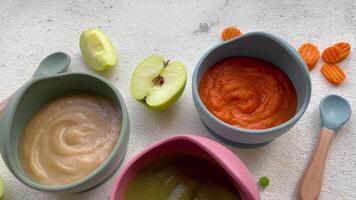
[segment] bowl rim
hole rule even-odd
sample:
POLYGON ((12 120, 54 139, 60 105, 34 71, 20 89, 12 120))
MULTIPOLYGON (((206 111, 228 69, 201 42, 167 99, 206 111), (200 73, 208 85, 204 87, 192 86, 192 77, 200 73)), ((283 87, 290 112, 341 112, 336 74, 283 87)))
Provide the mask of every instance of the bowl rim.
MULTIPOLYGON (((34 180, 20 172, 18 168, 23 166, 18 166, 13 162, 9 161, 9 158, 7 162, 10 170, 14 176, 26 185, 30 187, 41 191, 52 192, 63 192, 75 188, 93 180, 97 175, 107 168, 109 164, 113 161, 119 150, 122 145, 124 145, 125 139, 129 134, 129 118, 126 105, 124 100, 122 96, 118 90, 108 81, 103 78, 96 75, 86 73, 76 72, 69 72, 67 73, 63 73, 51 75, 47 75, 39 77, 34 78, 29 81, 20 89, 16 99, 13 99, 11 107, 17 107, 22 97, 31 86, 35 83, 46 80, 56 78, 60 78, 64 76, 84 76, 99 80, 100 81, 109 86, 117 98, 119 103, 122 115, 122 126, 119 135, 119 137, 114 147, 110 153, 100 165, 86 176, 78 180, 68 184, 51 186, 43 185, 38 183, 34 180)), ((10 116, 9 120, 13 122, 14 115, 17 109, 10 109, 10 113, 5 113, 10 116)), ((10 148, 9 142, 6 142, 4 150, 5 150, 4 154, 8 155, 10 148)), ((7 126, 8 128, 7 132, 11 132, 11 126, 7 126)), ((122 157, 121 160, 123 160, 125 156, 122 157)), ((9 137, 6 139, 10 139, 10 135, 9 137)))
MULTIPOLYGON (((192 87, 193 99, 196 103, 209 118, 213 120, 220 125, 236 132, 244 133, 245 134, 260 135, 272 133, 286 128, 297 122, 299 120, 306 110, 310 101, 311 95, 311 81, 309 72, 306 67, 305 63, 292 46, 285 41, 271 34, 264 32, 251 32, 238 37, 218 44, 209 49, 200 59, 196 65, 193 73, 192 80, 192 87), (306 93, 305 100, 303 104, 295 115, 290 119, 288 121, 281 124, 280 125, 265 129, 249 129, 237 127, 227 123, 221 120, 214 115, 210 112, 202 101, 199 95, 198 90, 198 73, 202 65, 202 63, 209 54, 219 48, 224 48, 224 46, 235 41, 249 37, 256 37, 254 36, 264 37, 273 41, 287 51, 289 55, 291 55, 295 62, 297 62, 298 66, 303 66, 301 71, 306 79, 306 93)), ((199 111, 199 115, 201 115, 199 111)))

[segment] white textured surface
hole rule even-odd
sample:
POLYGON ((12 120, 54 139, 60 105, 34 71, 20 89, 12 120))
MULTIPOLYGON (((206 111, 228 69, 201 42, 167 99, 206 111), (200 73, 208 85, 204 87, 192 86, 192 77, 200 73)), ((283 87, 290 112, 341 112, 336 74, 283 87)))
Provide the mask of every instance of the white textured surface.
MULTIPOLYGON (((72 56, 71 70, 76 71, 88 71, 80 58, 78 42, 80 32, 89 27, 100 27, 109 35, 120 53, 120 63, 116 69, 102 75, 113 81, 125 98, 129 111, 131 123, 131 133, 127 156, 125 162, 153 142, 178 133, 194 133, 212 138, 202 125, 193 105, 191 94, 191 75, 198 60, 207 49, 219 42, 220 31, 230 25, 236 25, 244 32, 265 31, 278 35, 297 47, 302 43, 308 41, 314 42, 322 49, 335 42, 345 40, 356 46, 355 36, 356 18, 356 1, 346 0, 311 1, 307 0, 296 1, 292 0, 252 1, 183 0, 179 1, 167 0, 134 0, 106 1, 84 0, 38 1, 32 0, 0 0, 0 99, 7 97, 29 79, 42 58, 55 51, 65 51, 72 56), (168 58, 184 62, 188 68, 189 78, 185 92, 179 102, 167 111, 160 113, 148 110, 133 100, 129 93, 129 81, 135 66, 145 57, 152 54, 160 54, 168 58), (203 28, 199 28, 201 23, 207 23, 203 28)), ((356 112, 356 58, 355 53, 341 64, 348 75, 348 79, 340 87, 335 87, 325 81, 320 72, 320 60, 318 66, 311 74, 313 86, 313 94, 309 108, 298 124, 289 132, 268 145, 255 149, 232 149, 249 167, 256 180, 261 176, 269 176, 272 184, 265 190, 261 192, 262 199, 275 200, 295 199, 297 183, 310 157, 311 152, 318 137, 319 122, 318 105, 320 99, 325 95, 332 93, 340 94, 348 99, 356 112)), ((356 199, 356 132, 356 124, 353 118, 343 127, 333 142, 327 163, 324 182, 320 199, 329 200, 349 200, 356 199)), ((107 199, 113 179, 97 189, 80 195, 64 196, 53 194, 47 194, 30 189, 19 182, 9 171, 0 158, 0 174, 6 181, 5 200, 22 199, 107 199)))

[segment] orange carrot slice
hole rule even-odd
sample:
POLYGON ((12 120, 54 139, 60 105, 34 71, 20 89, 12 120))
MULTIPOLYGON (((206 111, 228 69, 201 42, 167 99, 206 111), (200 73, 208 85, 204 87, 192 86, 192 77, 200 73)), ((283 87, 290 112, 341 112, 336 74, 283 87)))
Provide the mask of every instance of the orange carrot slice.
POLYGON ((314 44, 310 43, 306 43, 302 45, 298 50, 300 54, 306 63, 309 69, 309 71, 312 71, 316 65, 320 57, 320 53, 318 49, 314 44))
POLYGON ((229 27, 225 29, 224 29, 222 33, 221 32, 221 37, 223 41, 226 41, 238 36, 242 34, 240 30, 235 27, 229 27))
POLYGON ((349 43, 345 42, 339 42, 334 45, 335 46, 336 46, 340 48, 341 48, 342 52, 341 54, 341 58, 342 60, 346 58, 347 58, 347 57, 350 53, 351 49, 351 45, 349 43))
POLYGON ((328 63, 334 63, 338 62, 342 60, 342 49, 340 47, 336 46, 330 46, 323 51, 322 56, 323 60, 328 63))
POLYGON ((325 78, 330 82, 334 84, 339 84, 345 80, 346 76, 346 75, 342 69, 336 64, 327 64, 327 63, 322 66, 321 71, 325 78))

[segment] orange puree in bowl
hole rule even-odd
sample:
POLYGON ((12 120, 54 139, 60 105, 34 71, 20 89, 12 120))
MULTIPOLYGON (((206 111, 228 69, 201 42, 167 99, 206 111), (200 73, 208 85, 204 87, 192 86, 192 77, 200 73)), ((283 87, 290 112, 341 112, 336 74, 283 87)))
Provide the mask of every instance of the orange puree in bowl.
POLYGON ((218 118, 227 123, 238 127, 250 129, 261 129, 270 128, 281 124, 292 118, 296 112, 297 106, 297 96, 296 91, 288 77, 278 68, 272 64, 263 60, 251 57, 232 57, 221 61, 214 65, 204 74, 199 86, 199 95, 208 110, 218 118))

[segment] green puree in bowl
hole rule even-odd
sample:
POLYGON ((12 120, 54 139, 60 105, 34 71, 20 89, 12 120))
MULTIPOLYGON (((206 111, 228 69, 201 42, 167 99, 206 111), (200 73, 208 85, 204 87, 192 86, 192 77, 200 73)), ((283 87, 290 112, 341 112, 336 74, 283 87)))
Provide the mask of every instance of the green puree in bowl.
POLYGON ((208 200, 240 200, 241 198, 239 193, 232 182, 230 177, 220 168, 203 159, 190 156, 180 156, 166 157, 151 163, 137 174, 129 183, 124 195, 124 200, 208 200))

